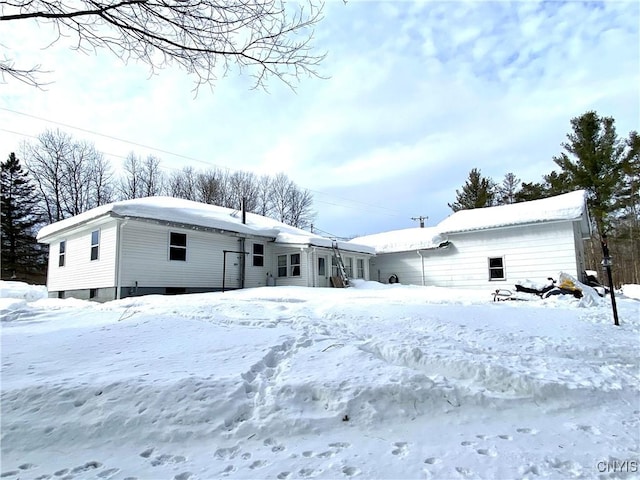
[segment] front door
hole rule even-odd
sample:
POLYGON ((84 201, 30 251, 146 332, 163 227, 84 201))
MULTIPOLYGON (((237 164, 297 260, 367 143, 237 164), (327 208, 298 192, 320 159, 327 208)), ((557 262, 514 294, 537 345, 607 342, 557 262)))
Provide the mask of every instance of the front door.
POLYGON ((329 278, 328 263, 328 256, 324 255, 318 255, 317 260, 317 282, 316 282, 319 287, 328 287, 329 283, 328 276, 329 278))
POLYGON ((241 287, 241 254, 237 252, 225 251, 224 254, 225 258, 224 259, 224 290, 237 289, 241 287))

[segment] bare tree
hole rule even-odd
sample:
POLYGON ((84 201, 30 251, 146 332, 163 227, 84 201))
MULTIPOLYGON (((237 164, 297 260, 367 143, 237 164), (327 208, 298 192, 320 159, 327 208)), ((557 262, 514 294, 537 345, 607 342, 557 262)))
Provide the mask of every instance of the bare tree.
POLYGON ((63 132, 48 130, 38 136, 36 142, 23 142, 22 147, 22 155, 26 162, 27 167, 38 187, 47 221, 51 223, 65 218, 62 200, 63 196, 62 187, 64 180, 64 171, 63 167, 64 159, 70 156, 72 145, 72 138, 63 132))
POLYGON ((132 151, 127 157, 124 162, 123 168, 124 172, 120 180, 120 195, 122 199, 130 199, 161 195, 165 187, 165 175, 160 169, 160 165, 161 161, 157 157, 150 155, 144 160, 137 156, 132 151))
POLYGON ((271 186, 272 217, 282 222, 285 222, 289 216, 291 190, 294 185, 284 173, 279 173, 272 179, 271 186))
POLYGON ((167 181, 167 185, 166 187, 169 195, 173 197, 196 201, 198 200, 197 177, 193 167, 184 167, 183 169, 172 174, 167 181))
MULTIPOLYGON (((317 76, 316 68, 325 55, 312 53, 313 27, 321 20, 322 0, 303 0, 289 3, 282 0, 184 0, 178 1, 156 0, 78 0, 74 2, 64 2, 57 0, 17 0, 1 4, 0 21, 50 22, 58 32, 53 44, 63 38, 72 38, 74 49, 89 53, 104 47, 123 60, 136 59, 146 63, 153 72, 174 63, 195 76, 197 86, 214 83, 219 76, 224 76, 233 66, 249 70, 256 87, 264 87, 269 77, 275 77, 290 85, 302 74, 317 76)), ((18 69, 10 57, 0 61, 0 73, 4 79, 6 75, 33 85, 38 85, 39 66, 18 69)), ((45 41, 45 47, 52 42, 45 41)))
POLYGON ((120 179, 120 183, 119 188, 120 198, 124 200, 138 198, 143 196, 142 191, 142 182, 141 178, 142 160, 131 151, 123 163, 123 174, 120 179))
POLYGON ((229 199, 230 201, 229 208, 240 209, 242 206, 242 200, 245 199, 245 210, 253 212, 257 209, 258 179, 254 173, 243 171, 235 171, 229 175, 229 199))
POLYGON ((258 181, 257 190, 257 202, 255 212, 260 215, 269 217, 272 213, 273 208, 271 200, 271 186, 272 180, 269 175, 262 175, 258 181))
POLYGON ((66 133, 55 131, 46 131, 37 137, 36 142, 24 142, 22 150, 29 170, 37 185, 47 220, 53 222, 81 213, 104 202, 104 194, 110 187, 108 183, 108 166, 104 161, 102 154, 96 150, 92 143, 76 140, 66 133))
POLYGON ((114 174, 110 163, 104 159, 104 157, 101 153, 95 160, 93 164, 93 170, 90 177, 91 191, 93 197, 90 202, 95 206, 103 205, 111 202, 115 200, 114 174))
POLYGON ((161 195, 163 192, 165 184, 165 175, 160 169, 160 159, 154 156, 150 155, 142 162, 141 174, 140 177, 142 181, 142 191, 144 197, 161 195))
POLYGON ((299 228, 306 229, 311 225, 315 217, 315 212, 312 211, 313 198, 312 194, 307 190, 302 190, 294 185, 290 190, 289 202, 290 206, 288 216, 285 220, 285 223, 299 228))
POLYGON ((315 214, 312 210, 313 197, 308 190, 300 190, 298 186, 283 173, 279 173, 272 179, 270 192, 272 201, 272 207, 271 216, 276 219, 284 223, 301 228, 307 228, 313 221, 315 214))

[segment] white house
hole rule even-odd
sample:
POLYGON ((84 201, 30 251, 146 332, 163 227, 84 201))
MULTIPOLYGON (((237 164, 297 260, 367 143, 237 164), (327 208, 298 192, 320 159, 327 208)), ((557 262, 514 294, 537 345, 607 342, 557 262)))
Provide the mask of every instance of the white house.
MULTIPOLYGON (((290 285, 316 287, 330 286, 330 278, 339 274, 332 240, 262 216, 170 197, 149 197, 104 205, 42 228, 38 235, 38 241, 49 244, 49 257, 47 285, 51 297, 72 297, 104 301, 144 294, 190 293, 272 285, 290 285)), ((369 279, 369 259, 374 253, 373 248, 354 242, 336 242, 348 277, 369 279)))
POLYGON ((583 280, 585 268, 583 240, 590 237, 591 229, 584 190, 539 200, 486 208, 458 211, 434 227, 406 229, 360 237, 353 240, 354 245, 367 245, 375 249, 376 255, 370 261, 370 279, 387 283, 396 281, 405 284, 466 288, 495 288, 510 287, 516 282, 525 279, 542 282, 562 271, 583 280))

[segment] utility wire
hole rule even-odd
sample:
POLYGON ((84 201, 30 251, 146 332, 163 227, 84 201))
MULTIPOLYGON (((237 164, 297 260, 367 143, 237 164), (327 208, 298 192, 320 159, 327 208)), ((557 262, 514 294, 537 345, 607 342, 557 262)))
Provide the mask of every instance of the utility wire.
MULTIPOLYGON (((214 167, 226 170, 232 170, 228 167, 222 166, 209 162, 151 146, 94 131, 89 129, 75 126, 26 113, 0 106, 0 110, 57 125, 109 139, 147 149, 192 161, 214 167)), ((386 207, 346 198, 313 189, 306 189, 311 192, 322 195, 328 196, 352 203, 393 213, 384 213, 385 216, 400 218, 406 218, 400 212, 386 207)), ((315 198, 314 201, 319 203, 362 211, 359 207, 325 201, 315 198)), ((35 136, 2 128, 0 130, 13 134, 31 138, 38 138, 35 136)), ((103 152, 106 155, 118 158, 127 158, 120 155, 103 152)), ((162 166, 161 168, 179 171, 179 168, 162 166)))

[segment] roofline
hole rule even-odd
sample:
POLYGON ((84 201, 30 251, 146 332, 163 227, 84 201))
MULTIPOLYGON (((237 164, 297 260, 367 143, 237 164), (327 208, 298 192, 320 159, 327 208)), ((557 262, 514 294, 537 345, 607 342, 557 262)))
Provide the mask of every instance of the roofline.
POLYGON ((51 233, 38 239, 38 243, 49 243, 46 241, 65 236, 71 231, 79 229, 91 223, 101 219, 132 220, 160 225, 169 226, 197 231, 203 231, 228 235, 230 234, 239 238, 256 239, 271 241, 275 241, 275 236, 265 235, 264 236, 219 228, 211 227, 188 223, 184 223, 161 220, 145 217, 126 215, 122 215, 109 210, 99 215, 87 219, 51 233))
POLYGON ((534 225, 544 224, 548 224, 566 222, 581 222, 583 215, 572 218, 567 218, 551 220, 545 220, 533 221, 503 225, 484 227, 472 228, 465 230, 446 231, 442 231, 439 233, 446 235, 459 234, 479 231, 494 230, 499 230, 511 228, 516 227, 522 227, 534 225))
POLYGON ((155 224, 158 225, 169 226, 197 231, 201 231, 228 235, 230 234, 239 238, 256 239, 275 241, 275 237, 267 235, 260 235, 213 227, 209 227, 190 223, 183 223, 165 220, 152 219, 152 218, 127 215, 121 215, 113 212, 109 212, 111 217, 122 220, 131 220, 155 224))

